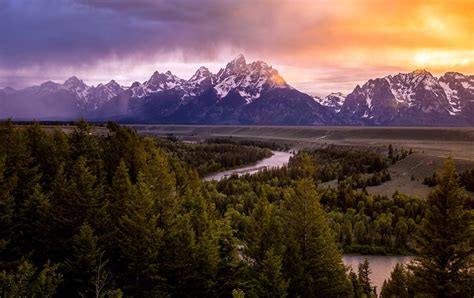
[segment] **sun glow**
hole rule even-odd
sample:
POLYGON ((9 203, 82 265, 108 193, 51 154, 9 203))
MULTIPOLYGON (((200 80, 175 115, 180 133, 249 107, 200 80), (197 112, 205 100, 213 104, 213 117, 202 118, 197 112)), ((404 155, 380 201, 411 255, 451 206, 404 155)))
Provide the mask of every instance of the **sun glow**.
POLYGON ((286 83, 282 76, 278 75, 273 75, 272 78, 271 78, 274 83, 278 85, 282 85, 286 84, 286 83))
POLYGON ((438 67, 461 66, 467 66, 474 62, 474 50, 468 51, 449 51, 429 50, 425 50, 416 53, 413 58, 413 66, 420 67, 438 67))

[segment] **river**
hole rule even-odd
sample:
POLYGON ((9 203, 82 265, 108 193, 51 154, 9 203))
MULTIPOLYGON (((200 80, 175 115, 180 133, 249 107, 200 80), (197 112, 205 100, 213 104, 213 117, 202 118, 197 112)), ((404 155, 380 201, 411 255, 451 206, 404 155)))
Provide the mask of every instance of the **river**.
POLYGON ((409 256, 394 256, 356 255, 351 254, 343 256, 343 261, 345 265, 350 265, 355 273, 357 274, 358 270, 358 265, 364 262, 365 258, 367 258, 369 262, 372 273, 370 276, 372 282, 372 286, 377 286, 377 294, 380 295, 381 290, 384 280, 388 279, 393 269, 397 263, 401 263, 405 265, 409 263, 413 258, 409 256))
POLYGON ((233 174, 243 175, 244 174, 253 174, 257 172, 266 168, 278 168, 283 166, 287 164, 290 158, 293 154, 288 152, 272 151, 273 155, 258 162, 254 165, 243 167, 238 168, 221 172, 214 173, 209 175, 204 178, 205 181, 220 180, 225 177, 231 176, 233 174))
MULTIPOLYGON (((412 257, 404 256, 389 256, 359 255, 351 254, 343 256, 343 261, 345 265, 350 265, 355 273, 357 273, 359 263, 365 262, 364 261, 367 256, 372 272, 371 277, 372 285, 377 287, 377 292, 379 295, 384 281, 384 280, 388 279, 393 269, 397 263, 408 264, 412 259, 412 257)), ((244 174, 253 174, 265 168, 278 168, 286 165, 293 154, 292 153, 277 151, 271 151, 274 153, 271 157, 261 160, 255 165, 243 167, 221 172, 214 173, 204 178, 205 181, 220 180, 225 177, 231 176, 233 174, 243 175, 244 174)))

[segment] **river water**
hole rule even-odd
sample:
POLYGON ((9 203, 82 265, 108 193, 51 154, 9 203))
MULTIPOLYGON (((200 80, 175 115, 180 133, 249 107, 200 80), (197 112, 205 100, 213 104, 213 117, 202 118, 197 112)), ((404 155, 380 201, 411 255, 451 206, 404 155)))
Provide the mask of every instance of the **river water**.
POLYGON ((409 263, 413 258, 409 256, 393 256, 355 255, 343 255, 343 261, 345 265, 350 265, 353 271, 357 274, 358 270, 358 265, 364 262, 365 258, 367 258, 369 262, 372 273, 370 277, 372 285, 377 287, 377 294, 380 295, 381 290, 384 280, 388 279, 393 269, 397 263, 401 263, 405 265, 409 263))
POLYGON ((292 153, 277 151, 272 151, 273 155, 260 161, 256 164, 251 166, 242 167, 226 171, 214 173, 209 175, 204 178, 205 181, 216 180, 221 180, 222 178, 230 176, 234 173, 240 175, 247 174, 253 174, 257 172, 266 168, 278 168, 288 164, 290 157, 294 155, 292 153))

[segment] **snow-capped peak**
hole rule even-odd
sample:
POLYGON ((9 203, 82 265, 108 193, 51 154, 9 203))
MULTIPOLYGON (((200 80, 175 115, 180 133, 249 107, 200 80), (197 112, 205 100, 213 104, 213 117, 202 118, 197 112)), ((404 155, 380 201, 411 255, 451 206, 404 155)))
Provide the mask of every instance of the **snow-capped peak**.
POLYGON ((155 71, 148 81, 144 85, 144 86, 148 92, 154 92, 173 89, 176 87, 182 86, 185 81, 172 74, 169 70, 165 74, 155 71))
POLYGON ((339 92, 334 92, 330 94, 323 98, 317 97, 313 97, 315 101, 324 106, 329 108, 335 112, 339 112, 341 109, 346 97, 345 95, 339 92))
POLYGON ((247 68, 247 66, 245 58, 242 54, 239 54, 236 58, 229 62, 224 69, 221 69, 217 75, 219 81, 231 75, 243 73, 247 68))
POLYGON ((124 90, 118 83, 113 80, 110 81, 104 85, 105 84, 100 84, 92 91, 98 93, 98 97, 103 98, 101 99, 109 100, 124 91, 124 90))
POLYGON ((279 75, 278 71, 274 69, 266 63, 262 61, 257 61, 247 64, 243 55, 239 55, 235 59, 228 63, 225 69, 221 69, 217 75, 217 83, 214 87, 215 90, 219 99, 226 97, 230 91, 234 90, 244 99, 248 102, 248 103, 261 96, 262 92, 274 88, 289 87, 283 78, 279 75))
POLYGON ((106 84, 104 85, 110 87, 115 88, 121 88, 121 87, 115 80, 111 80, 106 84))
POLYGON ((189 82, 200 82, 211 76, 212 76, 212 74, 209 70, 209 69, 203 66, 201 66, 189 80, 189 82))
POLYGON ((440 79, 444 77, 446 79, 460 80, 464 80, 469 77, 457 72, 446 72, 440 79))
POLYGON ((229 67, 229 66, 235 69, 242 68, 246 66, 246 60, 243 54, 240 54, 226 65, 229 67))

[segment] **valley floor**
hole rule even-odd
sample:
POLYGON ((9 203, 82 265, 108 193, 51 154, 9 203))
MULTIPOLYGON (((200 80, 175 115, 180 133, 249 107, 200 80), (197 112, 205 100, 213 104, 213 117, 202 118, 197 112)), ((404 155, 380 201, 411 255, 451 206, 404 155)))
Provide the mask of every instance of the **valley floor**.
MULTIPOLYGON (((205 126, 183 125, 132 125, 139 133, 146 134, 178 137, 184 139, 195 140, 219 137, 240 138, 262 140, 288 144, 295 148, 316 148, 331 145, 337 145, 357 148, 368 147, 385 152, 389 143, 398 148, 412 149, 415 153, 389 167, 392 180, 378 186, 368 187, 370 193, 390 196, 396 191, 422 197, 427 195, 431 189, 422 183, 424 178, 431 175, 442 166, 444 159, 450 155, 454 157, 459 172, 474 167, 474 128, 430 128, 408 127, 306 127, 284 126, 205 126)), ((333 181, 325 184, 329 186, 337 182, 333 181)))

